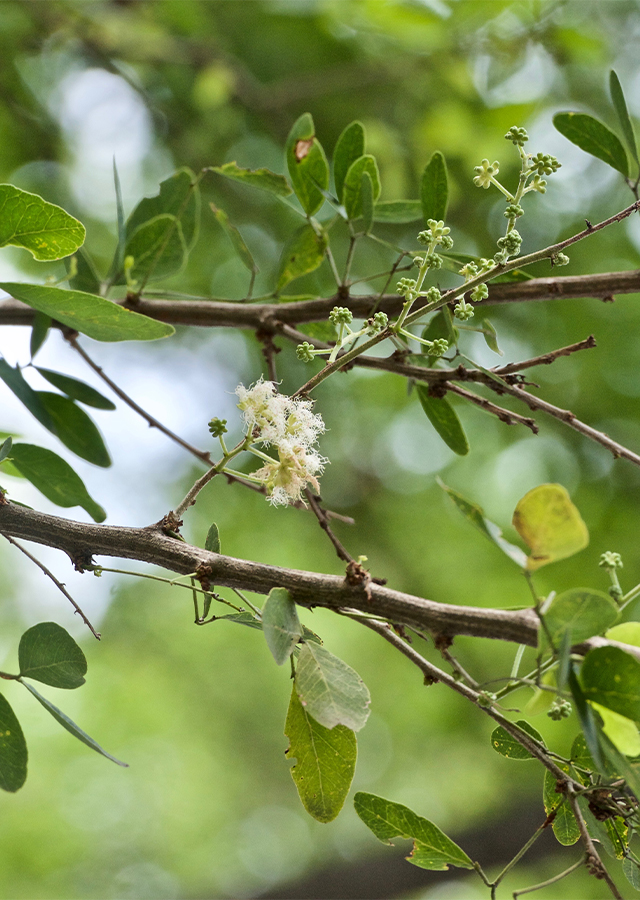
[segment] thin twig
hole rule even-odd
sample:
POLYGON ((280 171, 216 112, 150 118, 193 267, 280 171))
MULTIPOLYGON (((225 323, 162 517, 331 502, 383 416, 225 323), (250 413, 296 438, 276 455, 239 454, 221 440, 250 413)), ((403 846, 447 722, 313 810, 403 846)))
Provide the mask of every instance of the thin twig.
POLYGON ((546 748, 492 707, 481 702, 482 694, 446 673, 429 662, 394 632, 390 625, 359 617, 357 621, 380 635, 397 649, 419 668, 430 682, 441 682, 463 696, 496 721, 516 740, 545 766, 556 779, 581 790, 582 785, 560 769, 548 756, 546 748))
POLYGON ((207 464, 211 464, 211 457, 209 452, 200 450, 188 443, 165 426, 158 420, 143 409, 117 385, 113 381, 98 364, 94 362, 78 342, 75 336, 66 333, 65 339, 90 367, 111 389, 122 400, 148 423, 150 427, 156 428, 196 457, 207 464))
POLYGON ((509 425, 516 424, 521 424, 529 428, 534 434, 538 433, 539 429, 534 419, 519 415, 494 404, 482 397, 457 385, 452 384, 448 382, 443 382, 448 391, 464 398, 497 417, 502 422, 509 425))
POLYGON ((556 883, 576 870, 584 865, 585 861, 583 855, 579 860, 567 869, 555 876, 549 879, 532 886, 519 890, 513 892, 513 900, 517 900, 518 897, 524 894, 533 892, 556 883))
POLYGON ((589 833, 583 816, 578 803, 578 798, 573 785, 567 783, 566 787, 567 797, 578 826, 587 854, 586 864, 588 871, 596 877, 605 881, 611 892, 612 896, 618 900, 624 900, 604 865, 589 833))
POLYGON ((309 506, 316 517, 320 526, 325 532, 336 550, 338 557, 347 563, 355 561, 333 532, 329 524, 329 516, 320 504, 319 500, 309 488, 305 488, 304 493, 309 506))
POLYGON ((596 347, 596 340, 592 334, 587 339, 530 359, 517 363, 513 363, 500 367, 492 368, 491 371, 500 376, 518 372, 522 370, 543 364, 550 364, 560 357, 564 356, 568 356, 580 350, 594 348, 596 347))
POLYGON ((96 639, 100 640, 101 634, 96 631, 80 607, 68 592, 64 584, 60 582, 52 572, 41 562, 20 544, 11 537, 3 532, 0 532, 5 539, 19 550, 32 562, 48 577, 50 578, 63 595, 67 598, 74 608, 75 612, 79 615, 96 639))

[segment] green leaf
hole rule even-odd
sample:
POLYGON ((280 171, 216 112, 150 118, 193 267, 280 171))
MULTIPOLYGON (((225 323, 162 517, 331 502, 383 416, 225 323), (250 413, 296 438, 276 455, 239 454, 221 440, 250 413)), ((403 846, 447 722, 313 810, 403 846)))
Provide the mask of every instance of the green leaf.
MULTIPOLYGON (((556 838, 561 845, 568 846, 575 844, 580 837, 580 832, 577 822, 564 794, 559 794, 556 790, 557 780, 551 772, 545 771, 543 794, 543 799, 545 811, 548 815, 557 810, 552 826, 556 838)), ((569 773, 569 767, 563 764, 557 763, 565 772, 569 773)))
MULTIPOLYGON (((115 156, 113 157, 113 170, 114 188, 116 199, 117 244, 107 278, 108 283, 113 283, 116 277, 123 271, 123 267, 126 239, 125 217, 120 178, 118 173, 115 156)), ((72 287, 78 287, 74 284, 72 287)))
POLYGON ((636 757, 640 755, 640 736, 637 725, 632 720, 597 703, 592 702, 593 707, 603 721, 603 732, 620 752, 627 756, 636 757))
POLYGON ((589 541, 589 534, 586 526, 564 487, 558 484, 543 484, 532 489, 518 502, 513 517, 513 525, 525 542, 531 551, 526 568, 532 571, 550 563, 573 555, 586 547, 589 541))
POLYGON ((210 527, 207 534, 205 542, 205 549, 210 552, 219 553, 221 552, 221 545, 218 526, 214 522, 210 527))
POLYGON ((293 280, 311 272, 318 268, 322 262, 328 242, 326 232, 322 229, 319 234, 311 225, 307 223, 297 230, 285 245, 280 259, 277 283, 277 292, 281 290, 293 280))
POLYGON ((4 282, 0 284, 0 288, 33 308, 50 316, 57 321, 96 340, 108 342, 130 340, 155 340, 166 337, 174 333, 175 329, 170 325, 156 321, 147 317, 123 308, 114 302, 92 294, 33 284, 4 282))
POLYGON ((359 817, 381 842, 389 844, 394 837, 414 840, 411 856, 407 857, 409 862, 422 868, 434 870, 448 870, 450 865, 462 868, 473 869, 473 863, 464 851, 430 821, 420 816, 405 806, 369 793, 357 792, 354 798, 354 808, 359 817))
POLYGON ((373 224, 374 199, 373 194, 374 193, 373 184, 369 172, 364 171, 361 178, 361 189, 360 193, 361 199, 363 226, 363 230, 365 234, 370 234, 373 224))
POLYGON ((302 704, 313 718, 321 724, 330 729, 339 724, 344 725, 357 732, 364 726, 369 715, 370 697, 368 689, 360 677, 352 668, 317 643, 304 643, 300 651, 295 678, 295 687, 302 704))
POLYGON ((621 84, 615 70, 610 70, 610 90, 612 101, 618 117, 625 140, 630 151, 636 161, 640 166, 640 161, 634 132, 630 118, 621 84))
POLYGON ((4 696, 0 694, 0 788, 8 792, 15 792, 21 788, 26 780, 28 755, 26 743, 21 727, 10 705, 4 696))
POLYGON ((263 632, 269 649, 278 665, 282 665, 291 655, 302 635, 302 627, 298 617, 295 604, 287 590, 283 588, 273 588, 269 593, 262 611, 262 618, 263 632))
POLYGON ((0 357, 0 377, 4 382, 34 417, 49 431, 54 431, 54 424, 38 393, 34 391, 25 379, 19 367, 12 368, 4 359, 0 357))
POLYGON ((253 170, 239 167, 235 161, 211 168, 211 170, 223 176, 282 197, 289 196, 293 190, 284 176, 276 174, 268 169, 264 168, 253 170))
POLYGON ((252 613, 248 611, 243 611, 243 612, 225 615, 216 617, 216 621, 226 620, 252 628, 259 630, 262 630, 262 622, 252 613))
MULTIPOLYGON (((495 751, 506 758, 518 760, 526 760, 534 758, 532 754, 527 750, 500 725, 492 732, 491 739, 491 745, 495 751)), ((525 720, 517 720, 516 725, 535 739, 544 745, 544 740, 537 730, 525 720)))
POLYGON ((72 399, 94 408, 105 410, 115 410, 115 404, 91 386, 77 379, 45 368, 35 367, 38 372, 50 383, 72 399))
POLYGON ((249 249, 236 226, 231 223, 226 213, 221 209, 210 203, 210 207, 216 219, 225 232, 238 256, 243 264, 251 273, 258 273, 258 268, 249 249))
POLYGON ((111 460, 103 439, 97 427, 88 415, 69 398, 57 393, 38 391, 38 395, 54 423, 54 432, 64 445, 75 454, 97 466, 106 467, 111 466, 111 460))
POLYGON ((73 253, 83 244, 86 235, 85 226, 59 206, 49 203, 39 196, 20 189, 10 184, 0 184, 0 247, 11 245, 29 250, 35 259, 42 261, 58 260, 73 253))
POLYGON ((168 214, 161 214, 140 225, 129 237, 125 249, 125 257, 131 256, 134 260, 134 264, 130 271, 130 277, 135 281, 162 279, 178 273, 184 266, 187 256, 187 245, 184 238, 181 224, 175 216, 168 214))
POLYGON ((640 622, 634 621, 625 621, 620 624, 615 625, 606 631, 605 637, 609 639, 632 645, 636 647, 640 647, 640 622))
POLYGON ((580 674, 580 680, 585 698, 608 708, 638 723, 640 722, 640 662, 624 651, 616 647, 601 647, 591 650, 585 657, 580 674))
POLYGON ((27 630, 21 637, 18 652, 19 656, 20 676, 27 677, 58 688, 75 689, 85 683, 87 664, 83 651, 65 629, 53 622, 44 622, 36 625, 27 630))
MULTIPOLYGON (((131 240, 136 230, 142 225, 159 216, 168 215, 179 220, 184 242, 187 248, 191 248, 197 236, 200 206, 199 190, 194 173, 188 167, 183 167, 159 185, 159 194, 150 198, 142 198, 127 220, 126 227, 127 243, 131 240)), ((129 252, 126 248, 125 254, 129 252)))
POLYGON ((610 596, 602 592, 586 588, 574 588, 557 595, 543 615, 546 629, 540 628, 541 643, 548 633, 556 648, 566 631, 570 634, 569 647, 579 643, 594 635, 602 634, 615 622, 619 614, 618 607, 610 596))
POLYGON ((33 320, 32 330, 30 340, 30 354, 32 360, 44 343, 50 331, 52 323, 51 317, 40 313, 36 313, 33 320))
POLYGON ((465 433, 458 417, 454 410, 445 398, 433 397, 429 395, 427 386, 419 384, 416 388, 421 405, 432 425, 449 448, 459 455, 466 455, 469 451, 469 444, 465 433))
POLYGON ((635 858, 627 857, 623 860, 622 867, 623 873, 629 882, 636 891, 640 891, 640 863, 637 862, 635 858))
POLYGON ((423 172, 421 181, 420 192, 423 219, 425 224, 430 219, 445 220, 448 203, 448 183, 446 163, 442 152, 436 151, 432 155, 423 172))
POLYGON ((0 446, 0 463, 9 456, 11 450, 12 444, 12 437, 7 437, 0 446))
POLYGON ((502 536, 502 530, 494 523, 485 517, 482 508, 466 499, 460 494, 445 484, 441 480, 437 479, 439 485, 449 496, 466 519, 505 553, 511 559, 522 568, 526 567, 527 557, 523 550, 507 541, 502 536))
POLYGON ((556 114, 553 118, 553 124, 560 133, 586 152, 602 160, 625 176, 628 176, 628 161, 626 153, 618 137, 605 125, 588 114, 569 112, 556 114))
POLYGON ((296 122, 289 133, 286 144, 286 161, 294 190, 305 212, 312 217, 320 208, 325 200, 320 189, 327 190, 329 183, 329 169, 324 150, 315 136, 315 129, 312 117, 309 113, 304 113, 296 122))
POLYGON ((605 773, 605 759, 603 755, 598 724, 592 706, 588 703, 576 674, 574 664, 571 662, 567 680, 588 751, 599 771, 605 773))
POLYGON ((422 220, 422 204, 420 200, 397 200, 395 201, 379 201, 375 204, 373 217, 376 222, 395 224, 404 224, 422 220))
POLYGON ((38 701, 52 716, 59 724, 75 737, 83 743, 100 754, 116 763, 117 765, 128 768, 128 764, 119 760, 106 751, 92 738, 87 734, 59 709, 42 695, 30 684, 23 681, 22 683, 38 701))
POLYGON ((364 155, 365 145, 364 127, 360 121, 354 121, 345 128, 337 140, 333 155, 333 167, 335 188, 338 199, 343 203, 343 188, 346 175, 352 163, 364 155))
POLYGON ((51 501, 62 507, 81 506, 96 522, 102 522, 106 517, 105 511, 91 497, 81 479, 63 459, 48 449, 25 443, 13 444, 11 455, 12 463, 24 477, 51 501))
POLYGON ((373 200, 376 201, 380 194, 380 179, 376 159, 371 155, 363 155, 352 163, 346 174, 343 187, 343 203, 349 219, 355 219, 362 215, 362 177, 365 172, 370 176, 373 190, 373 200))
POLYGON ((342 724, 329 729, 318 723, 302 705, 294 688, 292 692, 285 725, 285 733, 290 742, 286 755, 288 759, 297 759, 291 770, 291 774, 303 805, 309 814, 319 821, 325 823, 332 821, 342 809, 354 775, 357 755, 357 744, 354 732, 342 724))
POLYGON ((497 342, 497 333, 495 328, 491 322, 487 319, 483 319, 480 326, 480 330, 488 347, 494 352, 500 356, 504 355, 500 349, 497 342))
POLYGON ((71 269, 71 259, 75 260, 77 271, 76 275, 69 279, 69 285, 71 289, 92 294, 99 294, 101 286, 101 278, 92 259, 83 246, 74 257, 65 260, 65 267, 69 273, 71 269))

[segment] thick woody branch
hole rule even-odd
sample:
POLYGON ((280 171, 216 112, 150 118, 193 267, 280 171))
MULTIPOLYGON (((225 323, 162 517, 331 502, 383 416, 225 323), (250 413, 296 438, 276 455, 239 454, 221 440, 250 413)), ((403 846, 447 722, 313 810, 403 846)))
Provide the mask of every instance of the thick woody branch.
MULTIPOLYGON (((238 327, 269 330, 279 323, 292 325, 326 319, 334 305, 348 306, 356 317, 366 318, 376 311, 384 311, 391 317, 397 316, 401 311, 404 298, 396 294, 343 296, 336 296, 292 303, 241 303, 211 298, 149 299, 145 297, 126 304, 137 312, 166 323, 208 327, 238 327)), ((482 305, 563 299, 596 298, 602 300, 612 300, 615 294, 640 293, 640 270, 592 275, 532 279, 525 282, 489 284, 489 298, 483 301, 482 305)), ((31 325, 35 314, 33 309, 14 299, 0 300, 0 325, 31 325)), ((424 298, 415 303, 414 312, 427 303, 424 298)))
POLYGON ((344 577, 283 568, 212 553, 164 534, 160 525, 138 528, 86 524, 53 516, 5 502, 0 507, 0 533, 63 550, 79 569, 89 565, 91 558, 103 556, 136 560, 157 565, 174 572, 188 574, 200 569, 217 585, 265 594, 277 586, 286 588, 301 606, 340 609, 346 607, 444 635, 467 635, 503 640, 537 646, 538 621, 533 611, 488 609, 441 604, 369 582, 365 586, 349 584, 344 577))

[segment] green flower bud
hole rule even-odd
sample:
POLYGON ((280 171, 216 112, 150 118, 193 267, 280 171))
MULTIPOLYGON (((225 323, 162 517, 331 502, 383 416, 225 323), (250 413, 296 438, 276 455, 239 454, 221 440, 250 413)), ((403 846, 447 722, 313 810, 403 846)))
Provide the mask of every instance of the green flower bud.
POLYGON ((535 175, 530 184, 528 189, 536 191, 542 194, 546 193, 547 182, 538 175, 535 175))
POLYGON ((532 171, 537 171, 538 175, 548 175, 556 172, 561 166, 556 157, 549 154, 538 153, 535 157, 532 157, 530 165, 532 171))
POLYGON ((413 262, 417 267, 421 267, 424 263, 424 259, 423 258, 419 256, 415 256, 414 258, 413 256, 413 262))
POLYGON ((476 263, 472 261, 466 264, 459 270, 459 274, 463 275, 465 278, 467 280, 474 277, 478 274, 478 268, 476 263))
POLYGON ((559 721, 570 716, 572 713, 572 705, 568 700, 555 699, 547 713, 547 714, 553 721, 559 721))
POLYGON ((499 248, 507 252, 509 256, 515 255, 519 252, 522 241, 522 237, 517 230, 513 229, 504 236, 498 239, 497 243, 499 248))
POLYGON ((454 244, 453 238, 449 235, 445 235, 441 238, 440 243, 443 249, 448 250, 452 248, 454 244))
POLYGON ((313 347, 310 343, 305 341, 296 347, 296 357, 300 360, 304 362, 311 362, 314 358, 313 347))
POLYGON ((367 334, 374 335, 384 330, 388 325, 388 316, 383 312, 376 312, 373 317, 367 320, 367 334))
POLYGON ((333 325, 344 324, 349 324, 353 319, 353 314, 348 308, 335 306, 329 314, 329 318, 333 325))
POLYGON ((499 173, 499 163, 497 160, 490 164, 488 159, 483 159, 480 166, 474 167, 475 176, 473 179, 474 184, 485 189, 489 188, 491 184, 491 179, 499 173))
POLYGON ((443 260, 439 254, 435 253, 430 253, 425 257, 425 261, 426 265, 430 268, 439 268, 442 266, 443 260))
POLYGON ((623 564, 620 553, 607 551, 601 554, 599 562, 599 566, 604 568, 611 569, 622 568, 623 564))
POLYGON ((474 310, 472 305, 467 303, 463 300, 458 302, 454 308, 454 316, 462 321, 466 321, 474 316, 474 310))
POLYGON ((525 142, 529 140, 528 132, 522 127, 512 126, 504 136, 508 140, 512 141, 515 146, 523 146, 525 142))
POLYGON ((475 302, 479 302, 487 298, 489 294, 488 288, 486 284, 482 283, 473 288, 471 292, 471 299, 475 302))
POLYGON ((226 419, 213 418, 208 424, 209 430, 213 437, 220 437, 228 432, 226 427, 227 421, 226 419))
POLYGON ((440 301, 442 296, 440 290, 436 287, 432 285, 425 293, 425 297, 429 303, 435 303, 440 301))
POLYGON ((447 351, 449 347, 448 340, 441 338, 429 343, 432 345, 429 348, 429 355, 436 357, 440 357, 444 355, 447 351))
POLYGON ((566 265, 570 263, 570 259, 565 253, 560 252, 555 255, 552 259, 553 264, 557 266, 562 266, 566 265))
POLYGON ((509 219, 515 219, 524 215, 524 211, 522 207, 518 204, 510 203, 506 208, 504 212, 504 216, 509 219))
POLYGON ((417 284, 416 280, 407 278, 401 278, 396 286, 396 290, 398 294, 406 296, 414 295, 417 284))

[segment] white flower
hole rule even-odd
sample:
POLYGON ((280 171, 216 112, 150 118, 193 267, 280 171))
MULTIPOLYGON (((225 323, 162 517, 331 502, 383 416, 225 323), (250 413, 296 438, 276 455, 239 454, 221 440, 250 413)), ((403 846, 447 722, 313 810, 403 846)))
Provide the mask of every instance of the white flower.
POLYGON ((327 461, 313 449, 319 435, 326 430, 322 417, 312 412, 312 401, 295 399, 279 394, 273 382, 266 382, 261 380, 248 390, 241 384, 236 390, 247 433, 252 433, 254 442, 277 448, 278 457, 254 473, 254 478, 258 479, 268 488, 271 505, 287 505, 302 499, 302 492, 309 483, 318 491, 319 487, 316 475, 321 474, 327 461))

